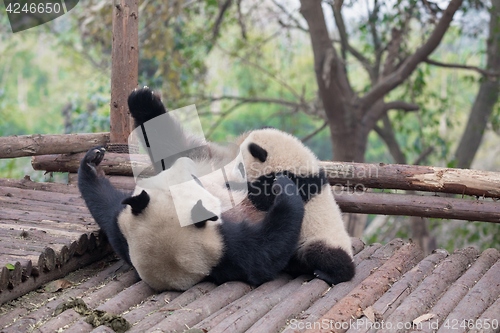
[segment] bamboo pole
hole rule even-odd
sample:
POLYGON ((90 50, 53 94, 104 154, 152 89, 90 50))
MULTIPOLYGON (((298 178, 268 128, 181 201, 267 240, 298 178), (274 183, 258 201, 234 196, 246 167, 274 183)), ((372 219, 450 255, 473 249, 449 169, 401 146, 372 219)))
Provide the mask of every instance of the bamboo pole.
POLYGON ((57 154, 83 152, 95 146, 99 145, 104 146, 108 144, 110 140, 110 133, 90 133, 88 134, 73 134, 51 135, 42 135, 38 134, 32 135, 14 136, 0 137, 0 158, 13 158, 38 155, 57 154))

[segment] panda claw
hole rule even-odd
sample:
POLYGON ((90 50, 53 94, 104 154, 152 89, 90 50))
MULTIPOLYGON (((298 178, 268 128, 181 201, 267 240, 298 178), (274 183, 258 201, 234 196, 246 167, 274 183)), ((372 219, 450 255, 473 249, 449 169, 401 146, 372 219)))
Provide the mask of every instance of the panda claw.
POLYGON ((85 156, 85 160, 88 165, 93 168, 94 167, 100 164, 104 157, 105 152, 105 148, 101 147, 94 147, 87 152, 85 156))

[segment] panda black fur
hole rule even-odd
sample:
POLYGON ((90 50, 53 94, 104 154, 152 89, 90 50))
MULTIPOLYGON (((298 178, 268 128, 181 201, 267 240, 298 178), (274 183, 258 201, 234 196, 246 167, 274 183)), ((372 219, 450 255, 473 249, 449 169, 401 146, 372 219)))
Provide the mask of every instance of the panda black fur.
POLYGON ((345 229, 340 210, 334 199, 324 172, 320 167, 317 157, 300 141, 291 135, 272 128, 250 131, 241 138, 240 146, 246 170, 249 189, 249 198, 257 209, 267 211, 274 198, 273 192, 269 191, 270 181, 279 173, 288 175, 297 185, 305 204, 305 214, 298 249, 289 266, 289 270, 299 273, 313 273, 330 284, 334 284, 350 280, 355 275, 355 268, 352 258, 352 251, 351 240, 345 229))
MULTIPOLYGON (((300 195, 305 203, 305 215, 299 242, 300 246, 288 268, 295 273, 311 273, 331 284, 350 280, 355 275, 355 268, 352 258, 351 240, 345 229, 339 208, 334 199, 324 172, 320 167, 317 157, 295 137, 273 128, 267 128, 248 132, 240 136, 236 141, 243 155, 249 193, 248 198, 240 204, 238 208, 226 214, 237 220, 244 216, 251 222, 258 223, 262 218, 262 214, 272 206, 275 198, 271 190, 273 180, 278 173, 286 174, 297 185, 300 195)), ((129 97, 129 107, 137 127, 147 121, 165 113, 165 109, 158 96, 154 95, 148 88, 135 90, 129 97)), ((186 155, 195 159, 205 158, 224 159, 226 152, 215 143, 207 142, 183 132, 176 123, 171 126, 179 141, 175 144, 196 145, 204 144, 205 150, 189 150, 186 155)), ((231 189, 237 188, 237 184, 231 184, 231 189)), ((216 193, 211 187, 209 192, 216 193)))
POLYGON ((284 176, 277 177, 272 189, 278 193, 273 206, 265 214, 262 223, 252 224, 243 219, 234 221, 230 219, 232 215, 222 213, 220 200, 208 192, 195 180, 191 183, 199 201, 190 202, 191 197, 187 195, 182 211, 194 214, 201 209, 211 212, 213 217, 189 226, 181 227, 168 188, 169 181, 173 178, 178 179, 181 172, 185 176, 196 175, 197 163, 187 158, 180 158, 169 169, 139 183, 132 194, 123 193, 115 189, 105 177, 98 172, 98 166, 104 155, 104 149, 97 147, 88 151, 80 165, 79 174, 79 188, 92 215, 107 236, 118 255, 133 265, 142 279, 155 290, 184 290, 206 278, 219 284, 231 280, 239 280, 258 285, 274 278, 287 264, 296 249, 304 213, 304 205, 292 181, 284 176))

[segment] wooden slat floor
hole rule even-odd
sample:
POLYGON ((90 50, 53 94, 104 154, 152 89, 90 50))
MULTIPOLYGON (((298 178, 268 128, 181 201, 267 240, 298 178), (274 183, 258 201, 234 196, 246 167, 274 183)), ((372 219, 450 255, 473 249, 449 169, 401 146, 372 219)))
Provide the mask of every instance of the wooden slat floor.
POLYGON ((500 332, 500 252, 493 248, 480 253, 471 247, 450 254, 441 249, 425 257, 415 244, 396 239, 385 245, 377 244, 365 245, 359 240, 353 240, 357 273, 352 281, 332 286, 308 276, 294 278, 284 275, 255 289, 241 282, 231 282, 218 286, 208 283, 201 283, 184 292, 167 291, 159 294, 140 281, 134 271, 113 257, 107 243, 101 239, 75 188, 67 185, 51 184, 36 184, 29 181, 1 181, 0 186, 0 257, 2 268, 2 280, 0 316, 0 332, 119 332, 125 329, 129 332, 331 332, 407 332, 411 331, 500 332), (33 292, 26 292, 53 279, 65 283, 60 291, 48 286, 33 292), (7 263, 14 265, 14 269, 5 267, 7 263), (58 210, 52 211, 53 204, 57 204, 58 210))
POLYGON ((101 241, 99 230, 87 209, 76 187, 72 185, 49 183, 35 183, 28 179, 16 180, 0 179, 0 304, 13 299, 50 281, 63 276, 74 270, 100 259, 113 252, 106 241, 101 241))

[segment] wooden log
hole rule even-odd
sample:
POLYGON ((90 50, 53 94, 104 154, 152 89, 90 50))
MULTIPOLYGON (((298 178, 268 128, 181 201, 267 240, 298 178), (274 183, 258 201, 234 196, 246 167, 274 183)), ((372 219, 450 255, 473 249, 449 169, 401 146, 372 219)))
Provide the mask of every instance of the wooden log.
MULTIPOLYGON (((379 267, 384 266, 395 252, 399 251, 404 244, 401 239, 396 239, 383 246, 377 244, 367 247, 357 255, 354 259, 356 266, 356 273, 353 279, 350 281, 332 286, 329 292, 319 299, 315 303, 296 318, 301 325, 308 326, 318 322, 322 316, 345 296, 355 287, 359 285, 375 271, 379 267)), ((281 332, 286 333, 293 333, 297 331, 292 325, 289 325, 281 332)))
POLYGON ((210 332, 216 333, 220 333, 224 332, 229 333, 235 333, 244 332, 249 328, 277 304, 298 289, 307 279, 304 275, 299 277, 291 281, 282 287, 269 294, 269 295, 258 302, 253 302, 246 307, 240 309, 232 314, 210 329, 210 332))
POLYGON ((443 250, 439 250, 424 259, 408 272, 399 280, 392 285, 390 289, 371 306, 373 312, 373 316, 371 319, 364 317, 358 319, 357 324, 348 330, 347 333, 355 333, 370 332, 370 328, 374 327, 372 320, 384 320, 397 309, 407 296, 413 292, 419 285, 422 280, 431 273, 438 263, 448 256, 447 252, 443 250))
POLYGON ((366 192, 362 193, 352 193, 335 191, 334 196, 342 212, 355 213, 392 215, 413 216, 474 221, 483 221, 487 222, 500 223, 500 203, 487 200, 474 200, 429 196, 381 193, 370 193, 366 192))
MULTIPOLYGON (((484 197, 500 198, 500 173, 486 171, 406 165, 388 164, 372 164, 337 162, 321 162, 327 173, 330 184, 362 190, 369 188, 410 190, 417 191, 437 192, 484 197)), ((33 157, 32 164, 34 169, 52 172, 76 172, 83 154, 55 155, 33 157)), ((132 176, 132 168, 127 154, 107 153, 101 165, 106 174, 132 176)), ((133 154, 133 161, 138 166, 146 166, 150 164, 147 155, 133 154)))
MULTIPOLYGON (((476 325, 471 325, 471 327, 476 327, 468 331, 470 333, 497 333, 500 331, 498 325, 499 321, 500 305, 500 296, 476 321, 476 325), (487 328, 485 323, 489 323, 491 325, 487 328), (477 324, 482 323, 481 327, 477 324)), ((470 323, 474 323, 473 321, 470 323)))
POLYGON ((17 261, 14 266, 14 271, 13 269, 10 273, 9 282, 9 287, 13 288, 19 285, 22 281, 21 282, 22 276, 22 266, 20 262, 18 261, 17 261))
POLYGON ((127 144, 129 135, 132 129, 132 119, 129 115, 127 102, 128 96, 138 84, 138 0, 121 0, 116 2, 113 8, 113 16, 112 29, 113 33, 112 54, 111 85, 110 138, 112 143, 127 144))
POLYGON ((396 328, 398 323, 409 323, 426 312, 430 308, 429 304, 436 300, 452 283, 456 281, 475 259, 478 254, 477 250, 470 247, 456 252, 438 265, 431 275, 424 279, 422 283, 413 291, 391 315, 386 318, 385 322, 392 323, 392 327, 380 330, 378 332, 385 333, 395 332, 399 333, 407 331, 409 328, 396 328))
POLYGON ((77 245, 77 247, 75 253, 78 255, 83 255, 87 250, 89 241, 88 238, 87 234, 82 234, 78 240, 77 245))
MULTIPOLYGON (((474 325, 474 319, 478 318, 482 313, 486 310, 499 298, 500 292, 500 283, 497 282, 500 275, 500 261, 497 261, 469 291, 448 316, 446 317, 445 322, 453 323, 455 322, 459 323, 457 329, 452 332, 459 332, 459 333, 468 331, 467 323, 470 321, 474 325), (465 325, 460 325, 463 321, 465 325)), ((444 324, 438 331, 438 333, 449 332, 449 327, 444 327, 444 324)), ((471 325, 471 329, 476 326, 471 325)))
POLYGON ((251 287, 247 284, 241 282, 231 281, 219 286, 207 294, 201 297, 189 305, 190 311, 186 311, 178 310, 154 326, 157 327, 168 327, 168 330, 172 332, 182 332, 187 327, 191 327, 227 305, 238 299, 250 291, 251 287))
POLYGON ((110 133, 90 133, 86 134, 73 134, 51 135, 42 135, 38 134, 32 135, 14 136, 0 137, 0 158, 14 158, 28 156, 54 154, 73 153, 84 152, 93 147, 98 145, 105 146, 109 143, 110 137, 110 133))
MULTIPOLYGON (((500 254, 498 250, 490 248, 484 251, 481 255, 461 277, 451 285, 428 312, 433 314, 435 316, 430 320, 433 322, 437 322, 438 326, 442 326, 446 317, 452 311, 468 292, 481 278, 499 258, 500 254)), ((431 326, 428 322, 424 322, 421 328, 419 328, 421 332, 435 332, 436 328, 431 326)))
POLYGON ((76 186, 57 183, 49 183, 35 182, 31 180, 29 176, 25 176, 22 180, 12 179, 8 179, 0 178, 0 188, 15 188, 29 190, 47 191, 51 192, 55 192, 63 194, 78 194, 78 189, 76 186))
MULTIPOLYGON (((423 254, 416 244, 407 244, 402 247, 385 263, 375 271, 359 285, 352 290, 343 298, 338 302, 321 318, 320 322, 337 323, 348 323, 353 318, 358 318, 360 314, 359 309, 364 309, 375 302, 379 298, 388 290, 392 282, 400 278, 400 276, 409 270, 418 262, 423 258, 423 254)), ((321 327, 319 330, 307 330, 308 333, 316 332, 330 332, 332 328, 321 327)), ((334 328, 336 332, 345 332, 349 326, 345 326, 341 325, 341 329, 334 328)))
POLYGON ((133 325, 144 319, 148 316, 157 312, 160 307, 165 303, 169 303, 180 295, 181 295, 181 292, 173 291, 168 291, 160 294, 156 294, 146 300, 142 302, 138 306, 123 314, 123 318, 133 325))
POLYGON ((165 303, 167 304, 157 311, 149 315, 143 319, 131 328, 127 333, 140 332, 149 332, 153 326, 168 316, 172 311, 186 307, 193 302, 211 291, 217 287, 212 283, 206 282, 202 282, 192 287, 171 301, 165 303))
POLYGON ((321 166, 325 168, 329 180, 332 185, 340 185, 360 189, 371 188, 412 190, 449 193, 500 198, 500 173, 476 170, 444 168, 437 167, 393 164, 373 164, 338 162, 321 162, 321 166))
POLYGON ((52 271, 56 266, 56 254, 53 248, 47 247, 44 252, 44 265, 42 266, 39 265, 39 268, 43 268, 45 272, 46 271, 52 271))
POLYGON ((322 296, 331 286, 322 280, 314 279, 304 283, 300 286, 290 295, 284 299, 259 319, 245 332, 252 333, 268 333, 279 332, 281 327, 285 326, 287 319, 298 315, 303 311, 310 307, 310 305, 322 296))
POLYGON ((289 282, 289 278, 286 276, 279 276, 277 279, 264 283, 241 298, 218 311, 209 317, 192 327, 197 328, 207 332, 227 318, 242 309, 247 309, 260 300, 265 298, 270 294, 282 287, 289 282))
MULTIPOLYGON (((68 154, 50 155, 34 156, 32 159, 32 166, 34 170, 40 170, 50 172, 70 172, 74 173, 78 171, 79 165, 81 160, 85 155, 83 152, 78 154, 68 154)), ((124 175, 129 176, 133 175, 130 160, 128 154, 107 153, 100 165, 106 174, 115 175, 124 175)), ((137 159, 142 161, 143 159, 147 164, 146 156, 139 156, 133 155, 134 161, 137 159)))

